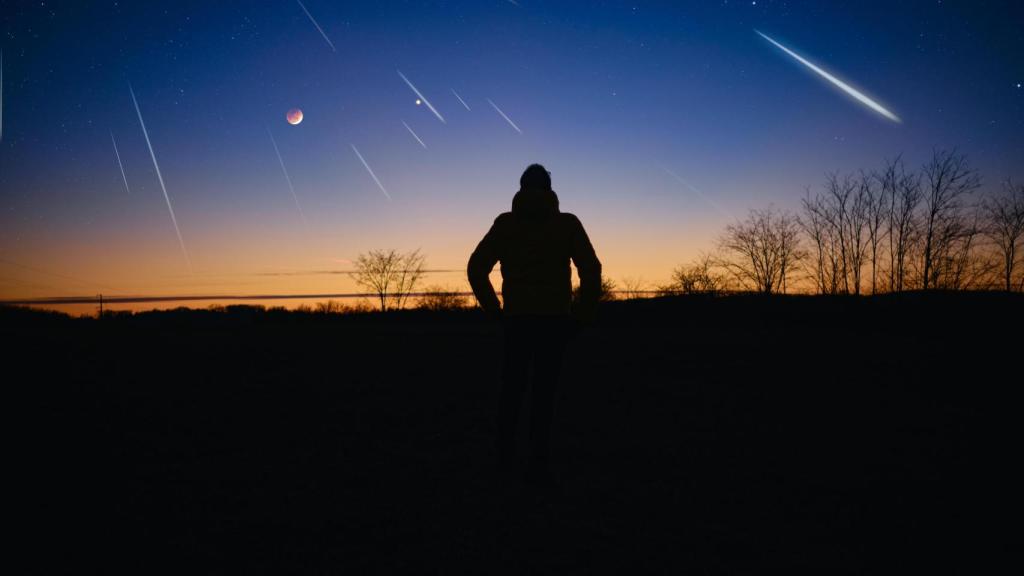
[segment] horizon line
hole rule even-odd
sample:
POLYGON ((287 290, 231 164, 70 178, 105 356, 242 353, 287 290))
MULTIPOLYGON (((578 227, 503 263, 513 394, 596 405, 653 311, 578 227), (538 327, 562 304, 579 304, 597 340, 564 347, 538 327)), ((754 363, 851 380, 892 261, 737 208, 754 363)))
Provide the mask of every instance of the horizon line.
MULTIPOLYGON (((297 299, 338 298, 348 299, 353 298, 367 298, 378 299, 381 295, 374 293, 318 293, 314 294, 298 294, 210 295, 152 296, 139 295, 102 297, 102 302, 110 304, 213 300, 274 300, 297 299)), ((0 300, 0 305, 88 304, 99 304, 101 295, 91 296, 68 296, 46 297, 0 300)), ((413 292, 405 295, 411 297, 422 297, 441 293, 469 297, 475 294, 471 291, 443 291, 425 291, 413 292)), ((655 294, 660 291, 653 289, 649 290, 612 290, 611 293, 632 293, 655 294)), ((500 289, 496 294, 501 295, 500 289)))

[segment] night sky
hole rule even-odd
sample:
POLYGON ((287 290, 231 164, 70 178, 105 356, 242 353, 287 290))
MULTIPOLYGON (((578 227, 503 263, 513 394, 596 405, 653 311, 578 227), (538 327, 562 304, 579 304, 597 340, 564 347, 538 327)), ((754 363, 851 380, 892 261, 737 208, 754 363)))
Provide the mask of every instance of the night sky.
POLYGON ((610 277, 665 282, 673 267, 710 248, 723 225, 756 207, 797 208, 806 188, 820 187, 826 171, 869 169, 900 153, 916 167, 936 148, 959 148, 981 172, 987 190, 1007 178, 1024 179, 1024 1, 550 2, 523 0, 304 2, 315 23, 295 0, 262 1, 30 2, 0 0, 0 48, 3 52, 2 137, 0 144, 0 299, 79 295, 294 294, 354 291, 352 281, 341 273, 359 253, 374 248, 421 249, 434 272, 425 282, 465 289, 464 268, 468 255, 498 213, 508 210, 522 170, 532 161, 547 165, 563 210, 580 216, 610 277), (897 117, 895 122, 842 92, 761 36, 757 30, 836 76, 897 117), (130 92, 136 97, 189 259, 182 252, 130 92), (426 97, 445 122, 417 99, 399 71, 426 97), (272 133, 294 187, 294 200, 270 137, 272 133), (285 122, 292 107, 305 113, 300 125, 285 122), (384 187, 379 189, 356 149, 384 187))

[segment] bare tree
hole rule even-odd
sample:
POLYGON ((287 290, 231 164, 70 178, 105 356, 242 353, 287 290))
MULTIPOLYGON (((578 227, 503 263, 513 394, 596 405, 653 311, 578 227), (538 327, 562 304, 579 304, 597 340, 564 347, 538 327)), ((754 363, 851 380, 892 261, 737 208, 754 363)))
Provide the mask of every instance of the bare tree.
MULTIPOLYGON (((616 296, 617 286, 613 280, 602 275, 599 287, 598 302, 607 302, 617 300, 616 296)), ((571 297, 574 304, 580 301, 580 286, 574 282, 571 288, 571 297)))
POLYGON ((921 284, 923 289, 938 287, 942 283, 944 275, 950 272, 948 265, 956 248, 956 244, 974 233, 964 213, 964 197, 980 187, 980 178, 977 172, 969 166, 965 155, 952 151, 937 150, 923 168, 924 189, 922 225, 921 284))
POLYGON ((877 293, 877 276, 879 265, 879 249, 885 233, 884 226, 887 215, 887 207, 889 202, 883 176, 876 174, 869 174, 861 173, 861 184, 866 196, 865 214, 870 252, 871 266, 871 294, 877 293))
POLYGON ((724 288, 723 279, 716 269, 715 259, 710 254, 701 254, 694 263, 677 267, 672 274, 672 283, 666 288, 672 291, 687 294, 703 293, 708 294, 715 294, 724 288))
POLYGON ((816 288, 819 293, 835 293, 838 288, 839 265, 835 249, 835 240, 832 227, 826 213, 828 208, 819 194, 813 197, 808 189, 802 203, 803 215, 797 220, 812 246, 812 256, 809 260, 816 288))
POLYGON ((800 246, 799 226, 795 216, 787 212, 781 212, 775 222, 774 231, 774 237, 777 250, 779 266, 779 273, 781 284, 781 292, 786 294, 787 290, 788 277, 793 270, 805 256, 800 246))
POLYGON ((346 311, 346 307, 343 303, 332 300, 328 300, 325 302, 317 302, 315 305, 314 311, 319 314, 341 314, 346 311))
POLYGON ((612 279, 602 276, 600 287, 599 302, 605 302, 617 300, 617 286, 612 279))
MULTIPOLYGON (((1003 182, 1003 194, 989 198, 982 205, 982 212, 984 220, 983 233, 997 248, 1000 258, 1000 276, 1006 292, 1013 290, 1013 278, 1018 257, 1024 237, 1024 185, 1016 185, 1010 180, 1003 182)), ((1022 285, 1024 285, 1024 277, 1022 277, 1022 285)))
POLYGON ((854 294, 861 294, 863 269, 868 253, 868 243, 870 238, 869 227, 869 213, 870 205, 873 200, 873 192, 874 182, 862 172, 858 178, 850 177, 854 184, 855 190, 848 209, 845 232, 847 252, 848 271, 851 278, 850 282, 854 294))
POLYGON ((823 214, 833 233, 833 239, 838 242, 838 256, 840 280, 843 293, 850 293, 850 249, 847 231, 849 224, 851 198, 856 188, 856 183, 848 176, 840 177, 835 173, 831 173, 826 176, 825 195, 824 204, 826 208, 823 214))
POLYGON ((400 309, 404 306, 413 290, 424 274, 425 256, 420 254, 419 250, 402 253, 390 248, 390 250, 372 250, 367 253, 359 255, 354 264, 355 268, 351 275, 357 285, 378 296, 382 312, 391 308, 400 309))
POLYGON ((963 224, 957 236, 950 246, 942 262, 943 270, 939 276, 942 282, 935 287, 957 290, 981 288, 993 285, 1000 264, 992 252, 983 250, 984 214, 980 204, 970 208, 963 216, 963 224))
POLYGON ((826 175, 825 191, 811 198, 810 191, 802 202, 803 216, 797 219, 798 224, 811 240, 814 250, 811 264, 818 290, 823 293, 861 293, 862 274, 870 236, 869 231, 869 208, 872 201, 873 183, 863 173, 859 179, 852 176, 830 173, 826 175))
POLYGON ((657 296, 676 296, 680 294, 679 286, 674 283, 668 283, 666 284, 659 284, 654 287, 654 290, 657 296))
POLYGON ((456 290, 446 287, 436 286, 432 286, 425 289, 419 299, 417 308, 425 310, 438 311, 444 311, 461 309, 467 307, 467 299, 463 294, 456 290))
POLYGON ((766 294, 786 291, 787 279, 793 268, 803 257, 799 244, 799 227, 796 218, 787 212, 781 212, 770 208, 765 210, 752 210, 746 220, 737 222, 728 226, 718 243, 724 254, 721 265, 743 285, 759 292, 766 294))
POLYGON ((889 291, 900 292, 904 290, 908 271, 908 259, 918 233, 916 214, 922 198, 921 182, 918 174, 907 172, 901 156, 887 162, 880 177, 882 192, 888 200, 887 229, 886 233, 889 243, 889 291))
POLYGON ((624 277, 621 279, 622 291, 626 299, 635 299, 640 297, 645 290, 646 283, 641 278, 629 277, 624 277))

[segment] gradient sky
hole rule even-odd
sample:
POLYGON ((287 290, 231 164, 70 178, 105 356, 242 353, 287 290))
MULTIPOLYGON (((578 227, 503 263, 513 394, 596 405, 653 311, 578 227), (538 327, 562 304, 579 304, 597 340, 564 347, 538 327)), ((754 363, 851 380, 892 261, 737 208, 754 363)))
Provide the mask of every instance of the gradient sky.
POLYGON ((463 288, 465 260, 498 213, 508 210, 522 170, 533 161, 547 165, 564 209, 582 218, 609 277, 665 282, 673 267, 710 248, 723 225, 754 207, 796 208, 807 187, 819 187, 826 171, 868 169, 901 152, 916 167, 936 148, 959 148, 982 173, 986 189, 1009 177, 1024 181, 1024 3, 1018 1, 676 2, 544 2, 533 0, 303 2, 333 44, 333 51, 295 0, 264 1, 28 2, 2 0, 0 47, 3 52, 3 132, 0 144, 0 299, 79 295, 294 294, 354 291, 353 282, 341 273, 359 253, 373 248, 422 249, 434 270, 427 283, 463 288), (754 32, 758 29, 868 94, 902 119, 895 124, 845 95, 754 32), (130 95, 134 89, 193 266, 182 255, 130 95), (298 213, 266 130, 273 132, 307 222, 298 213), (444 124, 422 105, 396 72, 400 69, 445 117, 444 124), (393 199, 385 198, 353 151, 357 147, 393 199), (300 126, 286 124, 285 113, 295 106, 306 114, 300 126), (131 194, 126 191, 110 136, 115 137, 131 194), (489 98, 523 130, 520 135, 487 103, 489 98), (402 124, 403 120, 426 142, 423 150, 402 124))

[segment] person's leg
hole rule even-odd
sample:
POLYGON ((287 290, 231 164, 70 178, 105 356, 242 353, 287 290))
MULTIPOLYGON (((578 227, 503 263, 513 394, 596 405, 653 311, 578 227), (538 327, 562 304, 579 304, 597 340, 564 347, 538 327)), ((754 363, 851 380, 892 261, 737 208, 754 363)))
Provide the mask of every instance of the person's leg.
POLYGON ((534 344, 534 375, 531 391, 530 464, 531 475, 546 477, 549 471, 551 435, 555 400, 568 334, 568 320, 561 317, 545 318, 536 326, 534 344))
POLYGON ((516 430, 526 388, 531 355, 529 334, 524 325, 524 319, 512 316, 504 318, 504 354, 502 372, 502 382, 498 410, 498 429, 497 448, 500 467, 503 473, 511 473, 514 469, 516 449, 516 430))

